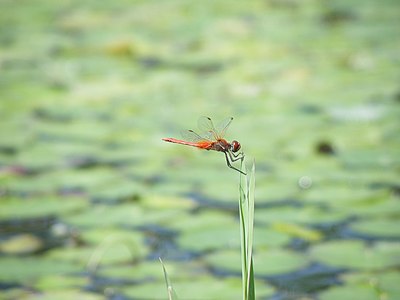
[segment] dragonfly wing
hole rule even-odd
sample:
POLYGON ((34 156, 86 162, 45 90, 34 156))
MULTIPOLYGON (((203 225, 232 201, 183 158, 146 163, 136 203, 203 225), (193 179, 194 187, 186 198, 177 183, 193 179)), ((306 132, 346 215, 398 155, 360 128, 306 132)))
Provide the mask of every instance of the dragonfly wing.
POLYGON ((233 120, 233 117, 230 117, 225 119, 217 125, 216 129, 217 133, 218 134, 220 138, 224 138, 226 132, 230 125, 233 120))
POLYGON ((203 136, 209 140, 213 140, 215 141, 219 139, 220 137, 210 117, 203 116, 199 118, 198 123, 198 127, 202 133, 203 136))
POLYGON ((181 136, 182 134, 183 139, 189 142, 197 143, 202 142, 211 142, 211 140, 206 137, 204 137, 191 130, 183 130, 185 131, 181 131, 181 136))
POLYGON ((230 117, 225 119, 216 126, 215 127, 210 117, 201 117, 198 122, 199 129, 204 133, 203 135, 209 139, 213 140, 217 140, 223 138, 224 138, 226 132, 229 126, 233 119, 233 117, 230 117))

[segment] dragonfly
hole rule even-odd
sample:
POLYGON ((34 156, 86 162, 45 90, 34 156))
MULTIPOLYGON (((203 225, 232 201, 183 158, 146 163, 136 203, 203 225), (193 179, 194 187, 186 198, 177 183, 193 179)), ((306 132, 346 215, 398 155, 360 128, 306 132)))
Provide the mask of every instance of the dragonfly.
POLYGON ((241 149, 241 145, 236 139, 229 143, 224 137, 226 132, 233 119, 233 117, 228 118, 215 127, 211 118, 209 117, 201 117, 198 122, 198 126, 201 131, 201 135, 192 130, 182 131, 183 140, 172 138, 163 138, 163 140, 167 142, 185 145, 207 150, 212 150, 224 153, 228 167, 235 170, 244 175, 247 174, 232 165, 233 162, 244 159, 244 152, 237 153, 241 149))

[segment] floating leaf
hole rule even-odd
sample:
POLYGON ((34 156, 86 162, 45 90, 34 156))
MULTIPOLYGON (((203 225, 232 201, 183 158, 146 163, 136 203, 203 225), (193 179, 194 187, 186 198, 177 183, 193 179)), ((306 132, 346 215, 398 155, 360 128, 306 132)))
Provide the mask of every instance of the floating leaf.
POLYGON ((167 209, 171 208, 180 209, 185 209, 192 208, 196 206, 196 203, 192 201, 192 200, 188 198, 172 196, 167 196, 149 195, 143 198, 142 202, 143 206, 150 209, 167 209))
POLYGON ((282 232, 298 238, 301 238, 305 240, 314 242, 320 240, 323 236, 319 231, 307 228, 299 225, 287 223, 283 223, 281 222, 279 223, 275 223, 272 225, 274 229, 278 231, 278 232, 282 232))
POLYGON ((337 267, 358 269, 363 270, 374 270, 397 265, 399 264, 399 258, 400 244, 396 243, 387 243, 381 242, 369 247, 360 241, 350 240, 345 240, 343 241, 331 241, 318 245, 312 246, 310 253, 312 258, 323 263, 337 267))
POLYGON ((375 290, 370 287, 366 286, 340 286, 338 287, 333 287, 319 294, 319 299, 324 300, 335 300, 339 299, 344 300, 353 300, 357 299, 362 300, 376 300, 380 299, 379 294, 375 290))
POLYGON ((34 253, 38 251, 43 248, 44 244, 42 240, 36 236, 31 234, 19 234, 7 239, 2 241, 0 239, 0 251, 6 254, 10 254, 14 255, 19 254, 27 254, 34 253))
POLYGON ((400 282, 400 273, 396 271, 386 271, 384 272, 379 272, 357 273, 352 273, 344 274, 341 279, 343 280, 345 285, 351 287, 358 287, 356 286, 369 287, 372 294, 377 294, 381 300, 382 298, 391 299, 398 299, 400 295, 400 287, 398 283, 400 282))
POLYGON ((0 269, 0 280, 6 282, 28 282, 36 280, 42 276, 65 274, 69 274, 73 272, 79 272, 84 270, 79 266, 69 262, 50 258, 32 257, 0 257, 0 265, 2 266, 0 269))
POLYGON ((121 204, 117 206, 111 206, 100 204, 94 206, 89 210, 80 212, 76 214, 65 216, 64 219, 67 222, 73 225, 80 226, 90 226, 107 227, 115 225, 121 225, 125 224, 135 225, 142 224, 146 218, 143 209, 137 205, 129 204, 121 204))
MULTIPOLYGON (((138 263, 119 265, 102 266, 99 270, 98 274, 105 277, 126 280, 135 280, 139 281, 152 280, 162 281, 164 278, 163 274, 160 270, 160 263, 155 260, 153 261, 142 261, 138 263)), ((203 265, 197 261, 177 262, 168 261, 168 274, 174 281, 179 280, 183 280, 197 276, 208 272, 203 265)))
POLYGON ((114 245, 107 245, 103 247, 83 247, 67 249, 61 249, 53 250, 48 253, 48 257, 61 262, 62 261, 66 263, 68 262, 77 265, 79 265, 84 271, 87 264, 91 270, 95 270, 99 265, 107 265, 119 263, 131 262, 141 254, 137 250, 129 248, 129 246, 122 243, 119 243, 114 245))
POLYGON ((44 291, 50 291, 63 290, 68 291, 68 289, 75 289, 79 287, 83 288, 89 284, 89 278, 87 277, 78 276, 56 275, 51 275, 49 276, 44 276, 38 279, 38 281, 33 285, 38 289, 44 291))
MULTIPOLYGON (((238 278, 213 279, 208 277, 193 277, 189 280, 177 280, 171 279, 173 283, 174 289, 180 299, 189 299, 193 300, 210 299, 218 299, 222 297, 229 299, 241 299, 242 292, 241 289, 241 280, 238 278)), ((141 284, 142 285, 128 287, 123 289, 123 294, 133 298, 144 299, 166 299, 165 288, 165 284, 162 280, 157 282, 141 284)), ((264 297, 271 296, 273 291, 272 288, 260 282, 257 282, 257 295, 260 297, 264 297)))
POLYGON ((274 249, 269 249, 262 251, 255 252, 254 257, 255 274, 268 275, 279 274, 283 273, 292 272, 308 265, 309 261, 306 256, 293 251, 276 248, 274 249))
POLYGON ((400 220, 380 219, 369 219, 367 220, 357 221, 350 226, 350 228, 359 233, 365 234, 370 236, 387 238, 394 237, 400 237, 400 220))
POLYGON ((230 227, 216 227, 214 228, 205 228, 204 230, 200 230, 186 231, 181 234, 178 239, 178 244, 183 248, 187 250, 194 251, 204 251, 223 248, 237 248, 240 246, 240 242, 238 238, 238 229, 230 227))
POLYGON ((34 294, 29 297, 28 297, 24 299, 31 300, 39 299, 44 300, 54 300, 52 299, 65 300, 75 299, 86 300, 106 300, 107 298, 101 295, 81 290, 73 289, 74 288, 70 289, 61 290, 53 291, 48 291, 39 294, 40 296, 34 294))
POLYGON ((58 197, 60 198, 52 197, 36 197, 34 198, 15 198, 3 199, 0 203, 0 220, 4 219, 42 217, 52 215, 62 215, 83 210, 89 206, 89 204, 87 200, 81 197, 58 197))
MULTIPOLYGON (((290 272, 305 267, 308 263, 308 259, 304 256, 293 251, 276 248, 277 249, 269 249, 261 251, 254 251, 254 271, 256 275, 270 275, 290 272)), ((241 271, 240 259, 240 255, 237 251, 229 250, 224 251, 218 251, 205 257, 206 262, 212 267, 235 273, 241 271)))
POLYGON ((289 244, 290 240, 291 240, 291 236, 286 233, 273 230, 269 228, 259 227, 255 226, 254 239, 254 247, 257 249, 272 247, 272 248, 282 246, 289 244))
POLYGON ((180 218, 171 220, 169 227, 173 229, 180 230, 189 232, 200 230, 200 231, 209 229, 210 230, 217 228, 228 228, 237 227, 238 224, 235 220, 233 216, 228 214, 214 211, 208 211, 206 210, 198 213, 194 213, 186 214, 180 218))
POLYGON ((295 207, 274 207, 266 209, 256 209, 255 213, 256 223, 259 222, 270 224, 283 222, 284 223, 307 224, 324 223, 337 222, 343 220, 350 212, 332 211, 324 210, 320 208, 307 206, 300 209, 295 207))

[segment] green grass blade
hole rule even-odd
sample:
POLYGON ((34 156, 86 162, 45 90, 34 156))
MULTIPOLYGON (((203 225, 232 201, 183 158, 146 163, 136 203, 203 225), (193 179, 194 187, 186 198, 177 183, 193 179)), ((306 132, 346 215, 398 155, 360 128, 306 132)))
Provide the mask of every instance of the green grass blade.
MULTIPOLYGON (((245 213, 243 208, 245 208, 240 203, 242 203, 242 200, 238 200, 240 201, 239 205, 240 226, 241 251, 242 274, 242 281, 243 295, 243 299, 246 299, 247 291, 247 278, 246 273, 247 267, 246 246, 246 237, 245 226, 244 215, 245 213)), ((245 193, 241 193, 242 196, 245 193)))
POLYGON ((249 273, 248 284, 248 300, 254 300, 256 299, 255 294, 255 288, 254 277, 253 264, 253 260, 251 256, 250 263, 249 273))
MULTIPOLYGON (((240 177, 239 192, 239 212, 240 230, 241 252, 242 276, 242 284, 243 300, 247 299, 247 259, 246 252, 247 246, 246 223, 246 210, 245 212, 246 207, 247 183, 247 177, 241 173, 240 177)), ((243 172, 243 162, 242 160, 241 169, 243 172)))
MULTIPOLYGON (((254 202, 255 180, 255 166, 254 162, 251 172, 247 176, 241 175, 240 177, 239 192, 239 205, 240 227, 241 249, 242 273, 243 300, 255 300, 255 290, 252 254, 254 230, 254 202)), ((241 168, 243 171, 243 163, 241 168)))
POLYGON ((178 300, 177 294, 173 288, 169 278, 164 264, 161 258, 159 258, 161 264, 163 269, 165 282, 166 284, 167 289, 168 297, 169 300, 178 300))
POLYGON ((247 276, 247 285, 248 299, 255 299, 254 279, 253 264, 253 249, 254 227, 254 208, 255 204, 254 200, 255 190, 255 161, 253 164, 249 177, 249 181, 247 203, 248 207, 247 242, 247 250, 246 254, 247 258, 246 259, 248 263, 247 276))

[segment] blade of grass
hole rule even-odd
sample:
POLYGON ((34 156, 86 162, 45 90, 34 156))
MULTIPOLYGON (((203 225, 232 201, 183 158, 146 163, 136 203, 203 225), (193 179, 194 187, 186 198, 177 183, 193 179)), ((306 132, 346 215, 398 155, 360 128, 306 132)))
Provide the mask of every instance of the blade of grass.
POLYGON ((164 264, 161 258, 159 258, 161 264, 163 269, 165 282, 166 284, 168 295, 168 299, 171 300, 178 300, 177 294, 173 288, 169 278, 164 264))
MULTIPOLYGON (((240 176, 239 194, 239 207, 240 227, 241 249, 242 273, 243 300, 251 300, 255 299, 255 292, 254 277, 252 253, 254 230, 254 202, 255 180, 255 164, 254 161, 250 174, 245 176, 243 175, 240 176)), ((242 162, 241 169, 243 169, 243 160, 242 162)))
POLYGON ((248 265, 247 274, 247 285, 248 299, 255 299, 254 275, 253 268, 253 249, 254 227, 254 208, 255 202, 254 204, 255 184, 255 163, 253 160, 253 165, 250 174, 247 198, 248 211, 247 242, 247 254, 246 252, 248 265))
MULTIPOLYGON (((245 209, 247 185, 247 177, 241 173, 240 177, 239 192, 239 210, 240 230, 241 252, 242 276, 242 286, 243 300, 247 300, 247 262, 246 251, 247 247, 246 246, 247 242, 246 229, 246 219, 245 215, 246 215, 245 209)), ((241 162, 241 169, 243 172, 243 159, 241 162)))
MULTIPOLYGON (((243 205, 239 204, 240 225, 240 229, 241 247, 241 253, 242 273, 242 279, 243 299, 247 299, 247 277, 246 273, 247 267, 246 248, 246 238, 245 225, 244 216, 243 205)), ((241 195, 243 195, 242 192, 241 195)))

